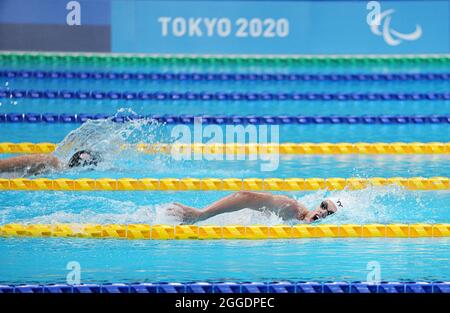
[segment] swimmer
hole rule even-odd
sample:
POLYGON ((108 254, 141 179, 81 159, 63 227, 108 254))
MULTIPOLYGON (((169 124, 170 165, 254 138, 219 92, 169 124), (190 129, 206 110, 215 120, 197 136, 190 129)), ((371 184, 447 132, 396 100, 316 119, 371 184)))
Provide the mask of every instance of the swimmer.
POLYGON ((59 171, 68 168, 91 166, 96 166, 102 159, 99 153, 88 150, 81 150, 74 153, 67 164, 63 164, 56 156, 49 154, 36 154, 13 157, 4 159, 0 159, 0 173, 19 172, 27 176, 32 175, 36 175, 48 172, 54 170, 59 171))
MULTIPOLYGON (((275 213, 284 220, 300 220, 309 223, 325 218, 337 212, 337 206, 332 200, 323 200, 316 209, 310 211, 303 205, 290 197, 282 195, 275 195, 268 193, 245 191, 240 191, 223 198, 211 204, 203 210, 201 210, 178 203, 173 203, 173 206, 167 210, 170 215, 181 217, 183 223, 192 223, 199 222, 217 215, 246 209, 250 209, 258 211, 269 211, 275 213)), ((337 205, 342 206, 339 200, 337 205)))

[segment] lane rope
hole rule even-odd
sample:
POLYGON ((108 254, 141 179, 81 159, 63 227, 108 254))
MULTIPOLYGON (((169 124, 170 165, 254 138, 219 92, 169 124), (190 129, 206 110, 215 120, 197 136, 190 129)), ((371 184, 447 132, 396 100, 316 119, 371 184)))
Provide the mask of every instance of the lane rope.
POLYGON ((239 115, 157 115, 153 114, 149 115, 119 115, 97 114, 89 114, 81 113, 77 114, 59 113, 0 113, 0 123, 83 123, 89 120, 99 120, 108 119, 112 121, 121 123, 133 120, 143 119, 154 120, 160 123, 171 124, 193 124, 195 120, 205 124, 251 124, 255 125, 262 124, 292 124, 305 125, 314 124, 318 125, 329 124, 373 124, 392 125, 415 124, 450 124, 450 115, 418 115, 414 116, 394 115, 368 116, 370 115, 356 116, 312 116, 266 115, 262 116, 252 115, 243 116, 239 115))
POLYGON ((349 282, 339 281, 335 282, 299 281, 301 282, 289 281, 265 282, 258 281, 256 282, 189 282, 191 283, 165 282, 129 283, 81 284, 70 285, 65 283, 47 284, 30 284, 8 285, 0 285, 0 293, 233 293, 237 294, 244 293, 450 293, 450 282, 435 281, 403 282, 397 282, 393 281, 385 282, 363 282, 359 281, 349 282))
POLYGON ((191 73, 165 72, 161 73, 155 72, 151 73, 137 72, 105 72, 97 71, 93 72, 87 71, 41 71, 19 70, 16 71, 4 70, 0 72, 0 77, 11 79, 17 78, 26 79, 35 79, 42 80, 46 79, 89 80, 139 80, 162 81, 224 81, 228 82, 255 81, 265 82, 288 81, 329 81, 333 82, 352 81, 369 81, 373 82, 382 81, 441 81, 450 80, 450 73, 394 73, 390 74, 380 73, 366 73, 346 74, 334 73, 330 74, 276 73, 230 73, 226 72, 220 73, 191 73))
POLYGON ((401 93, 297 93, 284 93, 262 92, 258 93, 246 92, 151 92, 142 91, 140 92, 124 91, 79 91, 57 90, 16 90, 4 88, 0 90, 0 98, 13 99, 61 99, 68 100, 72 99, 87 100, 117 100, 164 101, 270 101, 425 101, 441 101, 450 100, 450 92, 401 93))
MULTIPOLYGON (((174 150, 181 153, 189 150, 193 153, 212 154, 253 154, 251 153, 266 154, 275 153, 292 155, 315 154, 335 155, 342 154, 419 154, 450 154, 450 142, 435 142, 423 143, 419 142, 409 143, 400 142, 392 143, 291 143, 269 144, 202 144, 198 143, 194 144, 147 144, 125 145, 119 148, 124 149, 134 148, 138 151, 145 153, 169 153, 174 150)), ((0 142, 0 154, 19 154, 52 153, 57 148, 57 143, 32 143, 26 142, 20 143, 0 142)))
POLYGON ((138 179, 130 178, 101 178, 97 179, 85 178, 75 179, 61 178, 57 179, 39 178, 34 179, 22 178, 0 178, 0 190, 33 191, 151 191, 207 191, 211 190, 218 191, 293 191, 330 190, 358 190, 370 187, 395 186, 409 190, 450 190, 449 177, 434 177, 430 178, 416 177, 411 178, 399 177, 384 178, 375 177, 373 178, 265 178, 248 178, 244 179, 234 178, 142 178, 138 179))
POLYGON ((134 65, 143 65, 147 64, 160 65, 166 64, 175 65, 274 65, 282 66, 297 65, 326 65, 331 66, 342 65, 346 66, 355 65, 359 66, 364 65, 443 65, 450 64, 450 55, 425 55, 403 56, 314 56, 276 57, 272 56, 268 57, 264 56, 209 56, 197 55, 193 56, 147 55, 118 55, 78 53, 26 53, 2 52, 0 55, 0 62, 7 64, 22 65, 31 63, 35 64, 90 64, 109 65, 113 64, 134 65))
POLYGON ((6 237, 35 237, 39 238, 50 237, 71 237, 100 239, 105 238, 158 240, 169 240, 188 239, 192 240, 229 239, 287 239, 320 238, 408 238, 431 237, 435 238, 450 237, 450 224, 421 224, 375 224, 359 225, 355 224, 341 225, 328 225, 324 224, 315 226, 303 224, 293 226, 285 225, 268 226, 258 225, 245 226, 241 225, 230 225, 224 226, 210 225, 206 226, 188 225, 177 225, 121 224, 7 224, 0 227, 0 235, 6 237))

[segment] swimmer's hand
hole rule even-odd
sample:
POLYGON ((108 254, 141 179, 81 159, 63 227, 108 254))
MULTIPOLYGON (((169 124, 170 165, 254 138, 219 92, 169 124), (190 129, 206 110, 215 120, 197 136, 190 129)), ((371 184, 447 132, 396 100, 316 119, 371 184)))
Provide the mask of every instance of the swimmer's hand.
POLYGON ((183 225, 184 224, 190 224, 195 223, 199 221, 202 215, 202 212, 194 208, 178 203, 172 203, 171 207, 167 209, 167 213, 170 215, 175 216, 181 219, 183 225))

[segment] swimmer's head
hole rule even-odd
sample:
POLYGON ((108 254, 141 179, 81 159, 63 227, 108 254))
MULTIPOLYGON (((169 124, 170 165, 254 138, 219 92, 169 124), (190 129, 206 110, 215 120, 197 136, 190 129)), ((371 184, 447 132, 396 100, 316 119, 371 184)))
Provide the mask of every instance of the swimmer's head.
POLYGON ((68 165, 68 167, 72 168, 75 167, 96 166, 100 161, 101 163, 102 159, 99 153, 88 150, 81 150, 74 153, 74 154, 70 159, 68 165))
POLYGON ((318 208, 309 212, 306 217, 306 220, 312 222, 325 218, 337 212, 338 208, 335 203, 331 200, 328 199, 321 202, 318 208))

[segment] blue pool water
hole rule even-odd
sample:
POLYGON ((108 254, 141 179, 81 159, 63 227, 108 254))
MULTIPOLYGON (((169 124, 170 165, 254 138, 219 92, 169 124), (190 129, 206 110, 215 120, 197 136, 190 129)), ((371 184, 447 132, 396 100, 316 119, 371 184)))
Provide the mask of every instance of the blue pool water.
POLYGON ((409 240, 391 239, 306 240, 288 241, 228 241, 224 242, 210 241, 180 241, 164 242, 72 239, 0 239, 0 250, 2 257, 0 272, 0 283, 65 283, 67 273, 66 266, 69 261, 79 261, 81 268, 81 281, 85 283, 128 282, 145 282, 166 281, 170 282, 209 281, 271 281, 290 280, 321 281, 339 280, 346 281, 366 281, 368 272, 367 264, 372 261, 379 262, 382 279, 388 281, 434 281, 448 279, 450 242, 446 239, 413 239, 409 240))
MULTIPOLYGON (((316 143, 325 142, 337 143, 338 142, 445 142, 448 138, 448 125, 438 124, 431 124, 417 125, 410 124, 406 125, 319 125, 279 125, 279 136, 280 142, 312 142, 316 143)), ((62 140, 66 134, 80 126, 79 124, 57 124, 49 126, 37 124, 12 124, 0 123, 0 130, 4 141, 15 142, 58 142, 62 140)), ((165 138, 170 137, 171 130, 173 126, 169 125, 158 131, 161 137, 165 138)), ((204 138, 205 143, 208 138, 204 138)))
POLYGON ((446 80, 435 80, 430 84, 420 80, 402 81, 355 81, 341 81, 337 82, 325 81, 246 81, 235 83, 228 81, 185 81, 182 86, 174 86, 174 81, 127 80, 129 81, 102 79, 104 80, 84 79, 61 79, 14 78, 14 81, 7 86, 16 89, 42 89, 85 90, 108 91, 112 90, 141 91, 145 90, 172 91, 183 92, 187 90, 191 92, 302 92, 326 92, 330 93, 335 92, 347 93, 354 92, 385 92, 388 87, 390 92, 405 92, 405 90, 419 92, 444 92, 449 90, 450 81, 446 80))
MULTIPOLYGON (((380 263, 382 279, 388 281, 450 280, 450 239, 340 239, 260 241, 175 241, 160 242, 115 240, 0 238, 0 283, 49 283, 64 282, 67 274, 66 264, 71 261, 80 262, 83 282, 143 282, 166 281, 176 282, 199 281, 278 281, 283 280, 346 281, 365 280, 368 273, 367 263, 374 260, 380 263)), ((175 161, 168 155, 149 155, 130 150, 121 151, 117 149, 122 143, 151 142, 170 142, 173 126, 138 121, 133 124, 119 124, 108 121, 98 121, 85 124, 0 123, 0 142, 62 142, 71 131, 71 136, 59 145, 57 155, 66 160, 73 149, 89 146, 103 152, 106 161, 94 171, 73 170, 39 176, 52 178, 195 177, 241 178, 334 177, 417 177, 450 176, 449 155, 419 155, 281 156, 276 171, 261 172, 261 160, 217 161, 175 161)), ((1 98, 0 113, 96 113, 111 114, 132 112, 138 114, 279 115, 444 115, 450 113, 450 101, 309 101, 257 102, 80 100, 1 98)), ((156 223, 179 224, 179 220, 165 213, 171 202, 181 202, 201 208, 229 193, 220 192, 35 192, 1 191, 0 196, 0 224, 15 223, 156 223)), ((0 77, 0 89, 67 90, 257 92, 306 92, 321 93, 344 92, 450 92, 450 81, 332 82, 191 82, 175 81, 165 82, 7 78, 0 77)), ((284 193, 313 208, 325 197, 342 200, 345 208, 321 223, 341 224, 390 223, 450 223, 449 191, 410 191, 389 187, 353 191, 324 191, 284 193)), ((403 125, 283 125, 279 126, 280 142, 449 142, 449 124, 403 125)), ((399 66, 366 65, 358 67, 270 66, 255 65, 239 67, 230 65, 200 66, 149 66, 97 65, 90 67, 77 66, 21 65, 0 64, 0 70, 116 71, 147 72, 312 73, 449 73, 448 66, 421 65, 399 66)), ((245 210, 240 212, 215 217, 200 224, 256 224, 275 225, 283 222, 275 215, 245 210)), ((11 156, 1 153, 0 158, 11 156)))

